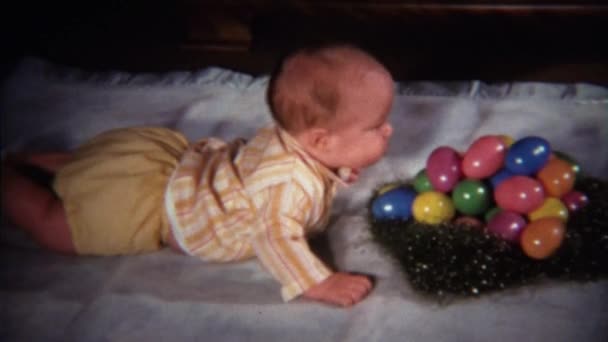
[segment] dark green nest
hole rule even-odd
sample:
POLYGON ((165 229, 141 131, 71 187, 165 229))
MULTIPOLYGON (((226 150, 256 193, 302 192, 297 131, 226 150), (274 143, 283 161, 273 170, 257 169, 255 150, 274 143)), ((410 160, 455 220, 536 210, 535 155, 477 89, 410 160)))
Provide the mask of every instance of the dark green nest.
POLYGON ((370 214, 371 230, 374 238, 398 262, 414 289, 439 298, 449 295, 456 296, 475 296, 493 291, 525 285, 544 278, 563 280, 577 280, 588 281, 606 277, 608 273, 608 202, 606 194, 608 190, 608 183, 597 179, 586 178, 577 183, 576 189, 586 194, 590 200, 588 205, 572 215, 568 221, 566 237, 558 251, 551 257, 540 261, 529 258, 523 253, 518 245, 513 245, 489 234, 482 229, 448 223, 437 226, 431 226, 413 221, 375 221, 370 214))

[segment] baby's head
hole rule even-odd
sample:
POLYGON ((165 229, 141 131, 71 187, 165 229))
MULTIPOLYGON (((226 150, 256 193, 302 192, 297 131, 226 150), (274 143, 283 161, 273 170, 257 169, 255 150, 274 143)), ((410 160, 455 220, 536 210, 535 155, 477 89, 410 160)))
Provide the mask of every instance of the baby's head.
POLYGON ((393 101, 393 89, 394 83, 390 74, 378 61, 364 51, 348 45, 335 45, 314 49, 305 49, 288 56, 271 79, 268 92, 268 102, 275 120, 285 130, 295 137, 308 153, 331 169, 343 167, 359 169, 369 166, 379 160, 385 153, 392 130, 387 120, 393 101))

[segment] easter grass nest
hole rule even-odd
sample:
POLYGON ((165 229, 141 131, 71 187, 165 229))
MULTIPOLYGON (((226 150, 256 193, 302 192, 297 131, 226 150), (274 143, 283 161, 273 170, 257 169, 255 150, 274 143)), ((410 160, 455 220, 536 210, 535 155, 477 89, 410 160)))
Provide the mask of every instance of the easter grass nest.
POLYGON ((422 293, 438 299, 478 296, 488 293, 538 282, 542 279, 553 279, 563 281, 594 281, 608 276, 608 195, 608 182, 590 177, 577 181, 576 189, 586 194, 589 199, 589 204, 571 215, 568 221, 564 240, 558 250, 551 257, 541 260, 537 260, 527 257, 518 245, 507 242, 479 228, 451 223, 445 223, 435 226, 413 221, 377 221, 369 214, 370 228, 375 241, 390 255, 395 259, 413 288, 422 293))

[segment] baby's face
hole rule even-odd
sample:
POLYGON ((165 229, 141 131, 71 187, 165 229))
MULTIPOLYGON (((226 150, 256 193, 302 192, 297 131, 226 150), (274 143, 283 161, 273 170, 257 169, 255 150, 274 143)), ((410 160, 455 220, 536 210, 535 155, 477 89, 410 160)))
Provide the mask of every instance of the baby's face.
POLYGON ((363 83, 350 88, 346 97, 338 111, 338 119, 342 124, 332 132, 334 142, 325 159, 329 166, 334 168, 347 167, 354 169, 362 169, 375 163, 385 154, 392 131, 392 127, 388 122, 388 118, 392 105, 394 95, 392 79, 387 75, 373 72, 366 75, 363 83))

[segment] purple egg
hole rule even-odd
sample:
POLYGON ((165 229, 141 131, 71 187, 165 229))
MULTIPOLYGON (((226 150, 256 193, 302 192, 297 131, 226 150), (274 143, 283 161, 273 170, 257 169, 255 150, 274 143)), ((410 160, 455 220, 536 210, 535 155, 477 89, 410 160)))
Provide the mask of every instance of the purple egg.
POLYGON ((447 146, 442 146, 435 149, 427 159, 426 168, 426 172, 430 182, 435 190, 446 193, 452 190, 452 189, 460 179, 462 175, 461 166, 461 159, 457 151, 447 146))
POLYGON ((510 211, 501 211, 492 217, 487 226, 487 227, 490 232, 507 241, 515 243, 519 241, 520 236, 527 224, 526 220, 520 214, 510 211))
POLYGON ((571 191, 563 196, 561 199, 564 204, 570 212, 574 212, 580 209, 588 204, 589 200, 587 196, 583 193, 578 191, 571 191))

